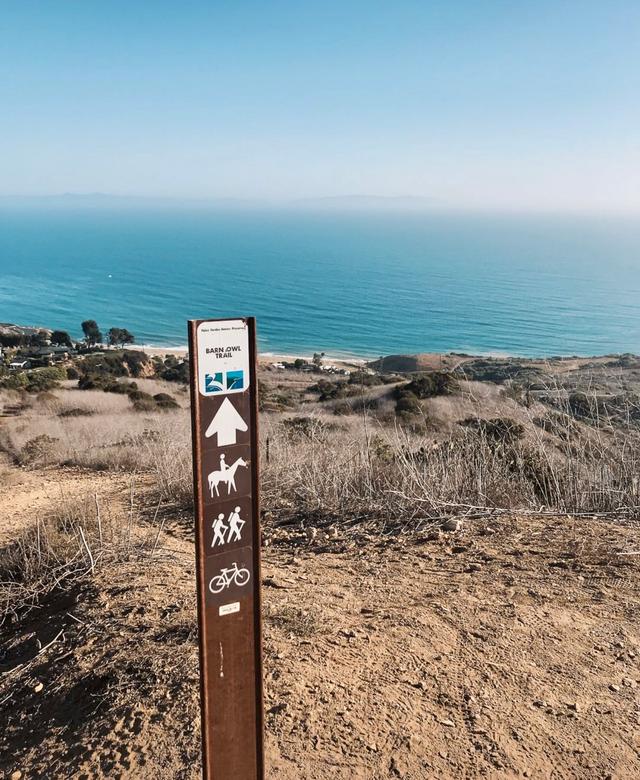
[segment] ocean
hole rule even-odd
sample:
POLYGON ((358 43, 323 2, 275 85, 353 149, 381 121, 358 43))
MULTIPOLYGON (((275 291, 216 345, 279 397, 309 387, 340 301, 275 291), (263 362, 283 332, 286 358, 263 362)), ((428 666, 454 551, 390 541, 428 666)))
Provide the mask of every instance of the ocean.
POLYGON ((627 218, 400 213, 208 210, 204 208, 28 208, 0 207, 0 321, 61 328, 79 337, 81 320, 96 319, 104 332, 114 325, 134 332, 137 342, 154 346, 178 346, 186 344, 186 319, 246 315, 257 316, 261 352, 308 354, 318 350, 335 356, 447 351, 530 356, 587 355, 640 350, 640 221, 627 218))

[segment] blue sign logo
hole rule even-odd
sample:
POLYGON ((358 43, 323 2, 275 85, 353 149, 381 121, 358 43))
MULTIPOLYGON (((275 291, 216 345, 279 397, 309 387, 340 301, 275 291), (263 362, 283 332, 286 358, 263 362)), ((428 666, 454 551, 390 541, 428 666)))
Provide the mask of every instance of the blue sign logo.
POLYGON ((205 393, 212 393, 219 392, 224 390, 223 377, 223 372, 218 372, 214 374, 205 374, 205 393))
POLYGON ((234 370, 225 372, 217 372, 213 374, 205 373, 205 392, 209 394, 226 391, 235 391, 245 389, 244 378, 244 370, 234 370))
POLYGON ((234 371, 228 371, 226 374, 226 386, 227 390, 239 390, 244 388, 244 374, 243 370, 236 370, 234 371))

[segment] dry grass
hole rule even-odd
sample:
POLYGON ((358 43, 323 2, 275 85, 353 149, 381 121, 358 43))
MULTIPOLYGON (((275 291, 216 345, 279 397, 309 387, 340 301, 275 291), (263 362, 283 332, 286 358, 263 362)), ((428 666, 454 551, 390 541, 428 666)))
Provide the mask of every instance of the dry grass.
MULTIPOLYGON (((482 387, 470 385, 463 398, 436 399, 427 403, 423 424, 412 428, 391 425, 367 413, 340 418, 314 409, 312 416, 266 414, 261 421, 263 507, 287 521, 296 516, 312 516, 321 523, 351 523, 373 518, 388 529, 419 525, 426 520, 460 514, 474 515, 504 510, 577 514, 609 514, 627 516, 640 507, 640 436, 634 427, 612 431, 607 424, 588 425, 571 419, 566 431, 551 433, 539 425, 540 415, 554 417, 554 410, 539 403, 527 408, 510 399, 502 399, 491 385, 488 399, 482 387), (500 440, 500 426, 460 427, 458 420, 469 415, 483 421, 502 411, 508 429, 512 419, 523 435, 512 440, 500 440), (438 406, 437 425, 429 415, 430 402, 438 406)), ((163 446, 155 447, 150 459, 164 499, 189 508, 193 500, 189 437, 186 421, 178 423, 171 435, 162 435, 163 446)))
POLYGON ((185 416, 173 420, 171 425, 164 419, 165 424, 158 440, 152 444, 146 444, 146 459, 156 480, 160 497, 165 501, 187 509, 193 505, 193 474, 190 425, 185 416))
POLYGON ((0 626, 9 617, 21 614, 38 604, 52 592, 66 589, 80 578, 94 573, 105 565, 148 556, 156 551, 160 532, 153 525, 142 526, 136 513, 133 482, 128 510, 101 506, 99 495, 88 495, 81 499, 63 500, 18 537, 15 541, 0 550, 0 626))
MULTIPOLYGON (((44 399, 33 399, 31 407, 19 417, 8 418, 0 431, 0 447, 18 464, 34 467, 58 464, 71 465, 104 470, 118 470, 132 473, 151 470, 155 456, 153 451, 155 443, 188 426, 188 416, 186 410, 135 412, 127 396, 95 391, 60 390, 44 399)), ((155 382, 159 387, 167 384, 155 382)))
MULTIPOLYGON (((390 530, 456 514, 475 514, 506 510, 584 514, 605 513, 627 515, 640 507, 640 432, 633 422, 635 411, 630 409, 626 427, 623 414, 617 416, 614 427, 610 419, 583 420, 570 415, 569 391, 558 385, 542 390, 553 395, 553 404, 533 400, 525 404, 495 385, 468 381, 458 395, 424 401, 422 418, 414 425, 400 425, 367 411, 345 417, 332 415, 317 404, 310 404, 311 416, 298 412, 262 415, 263 506, 286 519, 298 514, 315 516, 327 523, 349 523, 373 518, 390 530), (500 419, 523 435, 500 438, 500 419), (467 418, 480 421, 480 425, 464 427, 458 423, 467 418)), ((161 500, 187 509, 192 505, 192 470, 188 411, 136 413, 124 396, 91 391, 61 390, 52 398, 37 400, 24 416, 8 420, 0 442, 15 461, 34 466, 56 463, 154 474, 161 500), (61 415, 61 410, 81 407, 92 414, 61 415)))
POLYGON ((270 624, 276 626, 291 636, 306 638, 327 631, 326 626, 320 609, 305 609, 292 605, 286 604, 278 608, 274 608, 267 604, 265 608, 265 620, 270 624))
POLYGON ((583 514, 607 513, 625 515, 635 512, 640 505, 640 448, 634 431, 614 437, 595 429, 574 440, 572 448, 562 450, 532 424, 520 441, 500 441, 491 436, 491 430, 461 428, 444 439, 412 433, 399 427, 391 429, 363 415, 359 427, 327 433, 321 426, 310 426, 307 435, 294 437, 276 421, 267 427, 270 460, 263 459, 263 495, 267 508, 293 514, 303 511, 327 521, 377 517, 387 529, 454 514, 470 514, 512 509, 583 514))

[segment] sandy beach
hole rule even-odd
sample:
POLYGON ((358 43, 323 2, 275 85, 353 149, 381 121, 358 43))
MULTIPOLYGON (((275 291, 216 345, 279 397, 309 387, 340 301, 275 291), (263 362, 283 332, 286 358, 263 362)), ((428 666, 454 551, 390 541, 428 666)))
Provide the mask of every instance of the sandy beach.
MULTIPOLYGON (((188 356, 188 346, 164 347, 151 346, 142 344, 127 345, 127 349, 141 351, 152 357, 160 356, 172 355, 183 358, 188 356)), ((263 365, 271 363, 290 362, 299 359, 310 361, 314 358, 312 354, 302 355, 285 354, 266 352, 262 352, 258 354, 258 361, 263 365)), ((323 364, 327 365, 360 366, 364 365, 371 359, 362 357, 334 357, 326 353, 323 358, 323 364)))

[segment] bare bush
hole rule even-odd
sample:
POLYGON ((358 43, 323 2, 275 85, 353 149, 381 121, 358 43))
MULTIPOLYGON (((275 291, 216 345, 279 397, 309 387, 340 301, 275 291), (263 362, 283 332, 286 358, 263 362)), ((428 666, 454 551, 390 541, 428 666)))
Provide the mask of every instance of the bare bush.
MULTIPOLYGON (((334 415, 295 417, 267 414, 262 419, 262 495, 264 508, 286 518, 312 513, 329 521, 357 522, 359 518, 375 518, 388 527, 454 514, 514 510, 576 513, 631 513, 640 503, 640 447, 633 429, 613 437, 599 429, 573 423, 570 442, 554 435, 554 428, 533 423, 541 414, 540 404, 530 410, 521 408, 520 423, 508 418, 477 419, 473 425, 454 426, 448 434, 411 427, 386 424, 366 413, 339 418, 338 426, 334 415)), ((192 507, 192 476, 190 439, 186 418, 167 422, 158 441, 148 445, 140 461, 150 464, 163 499, 185 508, 192 507)))
POLYGON ((190 508, 193 504, 193 479, 192 456, 190 432, 186 416, 177 417, 163 417, 164 424, 159 439, 152 444, 147 444, 145 459, 155 477, 159 493, 163 500, 182 508, 190 508))
POLYGON ((27 440, 19 453, 18 460, 23 465, 46 465, 53 460, 56 447, 58 440, 46 434, 40 434, 31 439, 27 440))
POLYGON ((373 428, 370 420, 359 430, 339 431, 330 436, 294 438, 272 425, 269 432, 269 459, 263 474, 263 494, 266 505, 273 509, 311 512, 333 518, 377 517, 389 527, 420 518, 505 509, 575 513, 630 513, 639 505, 640 449, 635 441, 624 437, 600 446, 597 460, 584 446, 571 453, 561 453, 542 438, 522 438, 520 428, 517 436, 496 438, 491 425, 475 425, 439 441, 401 429, 373 428))
POLYGON ((88 495, 83 499, 63 500, 33 526, 29 528, 14 541, 0 550, 0 625, 11 615, 16 615, 34 606, 53 591, 65 589, 81 577, 93 573, 104 564, 147 556, 155 551, 159 532, 150 525, 142 530, 135 512, 132 488, 130 509, 102 508, 98 495, 88 495))

